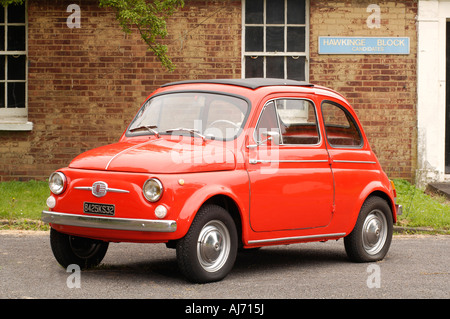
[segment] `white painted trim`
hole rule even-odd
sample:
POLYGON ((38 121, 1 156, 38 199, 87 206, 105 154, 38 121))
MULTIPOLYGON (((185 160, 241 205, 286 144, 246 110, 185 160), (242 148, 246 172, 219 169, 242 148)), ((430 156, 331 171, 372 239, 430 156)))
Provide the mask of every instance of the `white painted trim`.
POLYGON ((417 182, 422 185, 434 181, 443 181, 445 177, 445 127, 446 105, 445 97, 446 81, 446 23, 450 16, 450 2, 442 0, 419 0, 417 22, 418 26, 417 71, 417 92, 418 96, 417 109, 418 141, 418 161, 417 182))

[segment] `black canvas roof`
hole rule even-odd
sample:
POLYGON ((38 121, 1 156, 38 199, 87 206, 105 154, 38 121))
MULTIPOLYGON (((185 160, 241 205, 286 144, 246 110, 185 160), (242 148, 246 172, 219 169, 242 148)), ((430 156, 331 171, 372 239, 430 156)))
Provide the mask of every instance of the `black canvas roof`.
POLYGON ((175 85, 186 84, 205 83, 220 84, 224 84, 237 86, 244 87, 252 89, 256 89, 261 87, 272 86, 294 86, 313 87, 314 85, 306 82, 286 79, 264 78, 250 78, 246 79, 222 79, 200 80, 191 80, 168 83, 161 86, 164 87, 175 85))

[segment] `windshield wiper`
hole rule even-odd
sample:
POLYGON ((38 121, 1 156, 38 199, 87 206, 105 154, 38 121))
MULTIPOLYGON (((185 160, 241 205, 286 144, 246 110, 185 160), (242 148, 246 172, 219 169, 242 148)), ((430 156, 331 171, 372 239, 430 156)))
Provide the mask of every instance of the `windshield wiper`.
POLYGON ((130 132, 134 132, 140 130, 145 129, 152 133, 158 138, 160 138, 160 136, 159 132, 154 129, 158 127, 154 125, 143 125, 129 130, 130 132))
POLYGON ((191 133, 192 135, 196 135, 202 138, 203 141, 206 141, 206 137, 202 134, 196 129, 192 129, 179 127, 179 128, 170 129, 165 131, 165 132, 170 133, 177 131, 183 131, 191 133))

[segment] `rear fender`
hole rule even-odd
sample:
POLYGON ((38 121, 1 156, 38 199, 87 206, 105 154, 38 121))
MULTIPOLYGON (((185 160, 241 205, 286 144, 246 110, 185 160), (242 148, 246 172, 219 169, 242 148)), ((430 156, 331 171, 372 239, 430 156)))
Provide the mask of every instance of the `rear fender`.
POLYGON ((352 231, 355 225, 361 209, 364 203, 369 197, 373 196, 377 196, 383 198, 388 204, 390 206, 394 223, 395 223, 397 219, 394 200, 392 193, 392 189, 378 181, 375 181, 370 183, 365 187, 361 193, 360 197, 358 198, 358 202, 355 208, 350 217, 351 223, 349 223, 350 228, 346 232, 348 235, 352 231))

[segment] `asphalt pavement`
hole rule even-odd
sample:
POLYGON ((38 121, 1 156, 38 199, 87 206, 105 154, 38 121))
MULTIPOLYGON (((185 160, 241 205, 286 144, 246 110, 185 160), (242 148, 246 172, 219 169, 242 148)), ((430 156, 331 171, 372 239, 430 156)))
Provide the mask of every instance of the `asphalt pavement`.
POLYGON ((440 235, 395 235, 387 258, 380 262, 369 264, 352 263, 347 259, 342 240, 325 242, 266 247, 259 250, 239 254, 233 270, 223 281, 200 285, 186 282, 177 267, 175 250, 166 248, 163 244, 112 243, 102 264, 95 269, 79 272, 75 269, 67 270, 58 265, 52 254, 49 242, 48 232, 0 231, 0 299, 114 299, 118 298, 133 299, 243 299, 247 300, 282 299, 444 299, 450 298, 450 236, 440 235))

